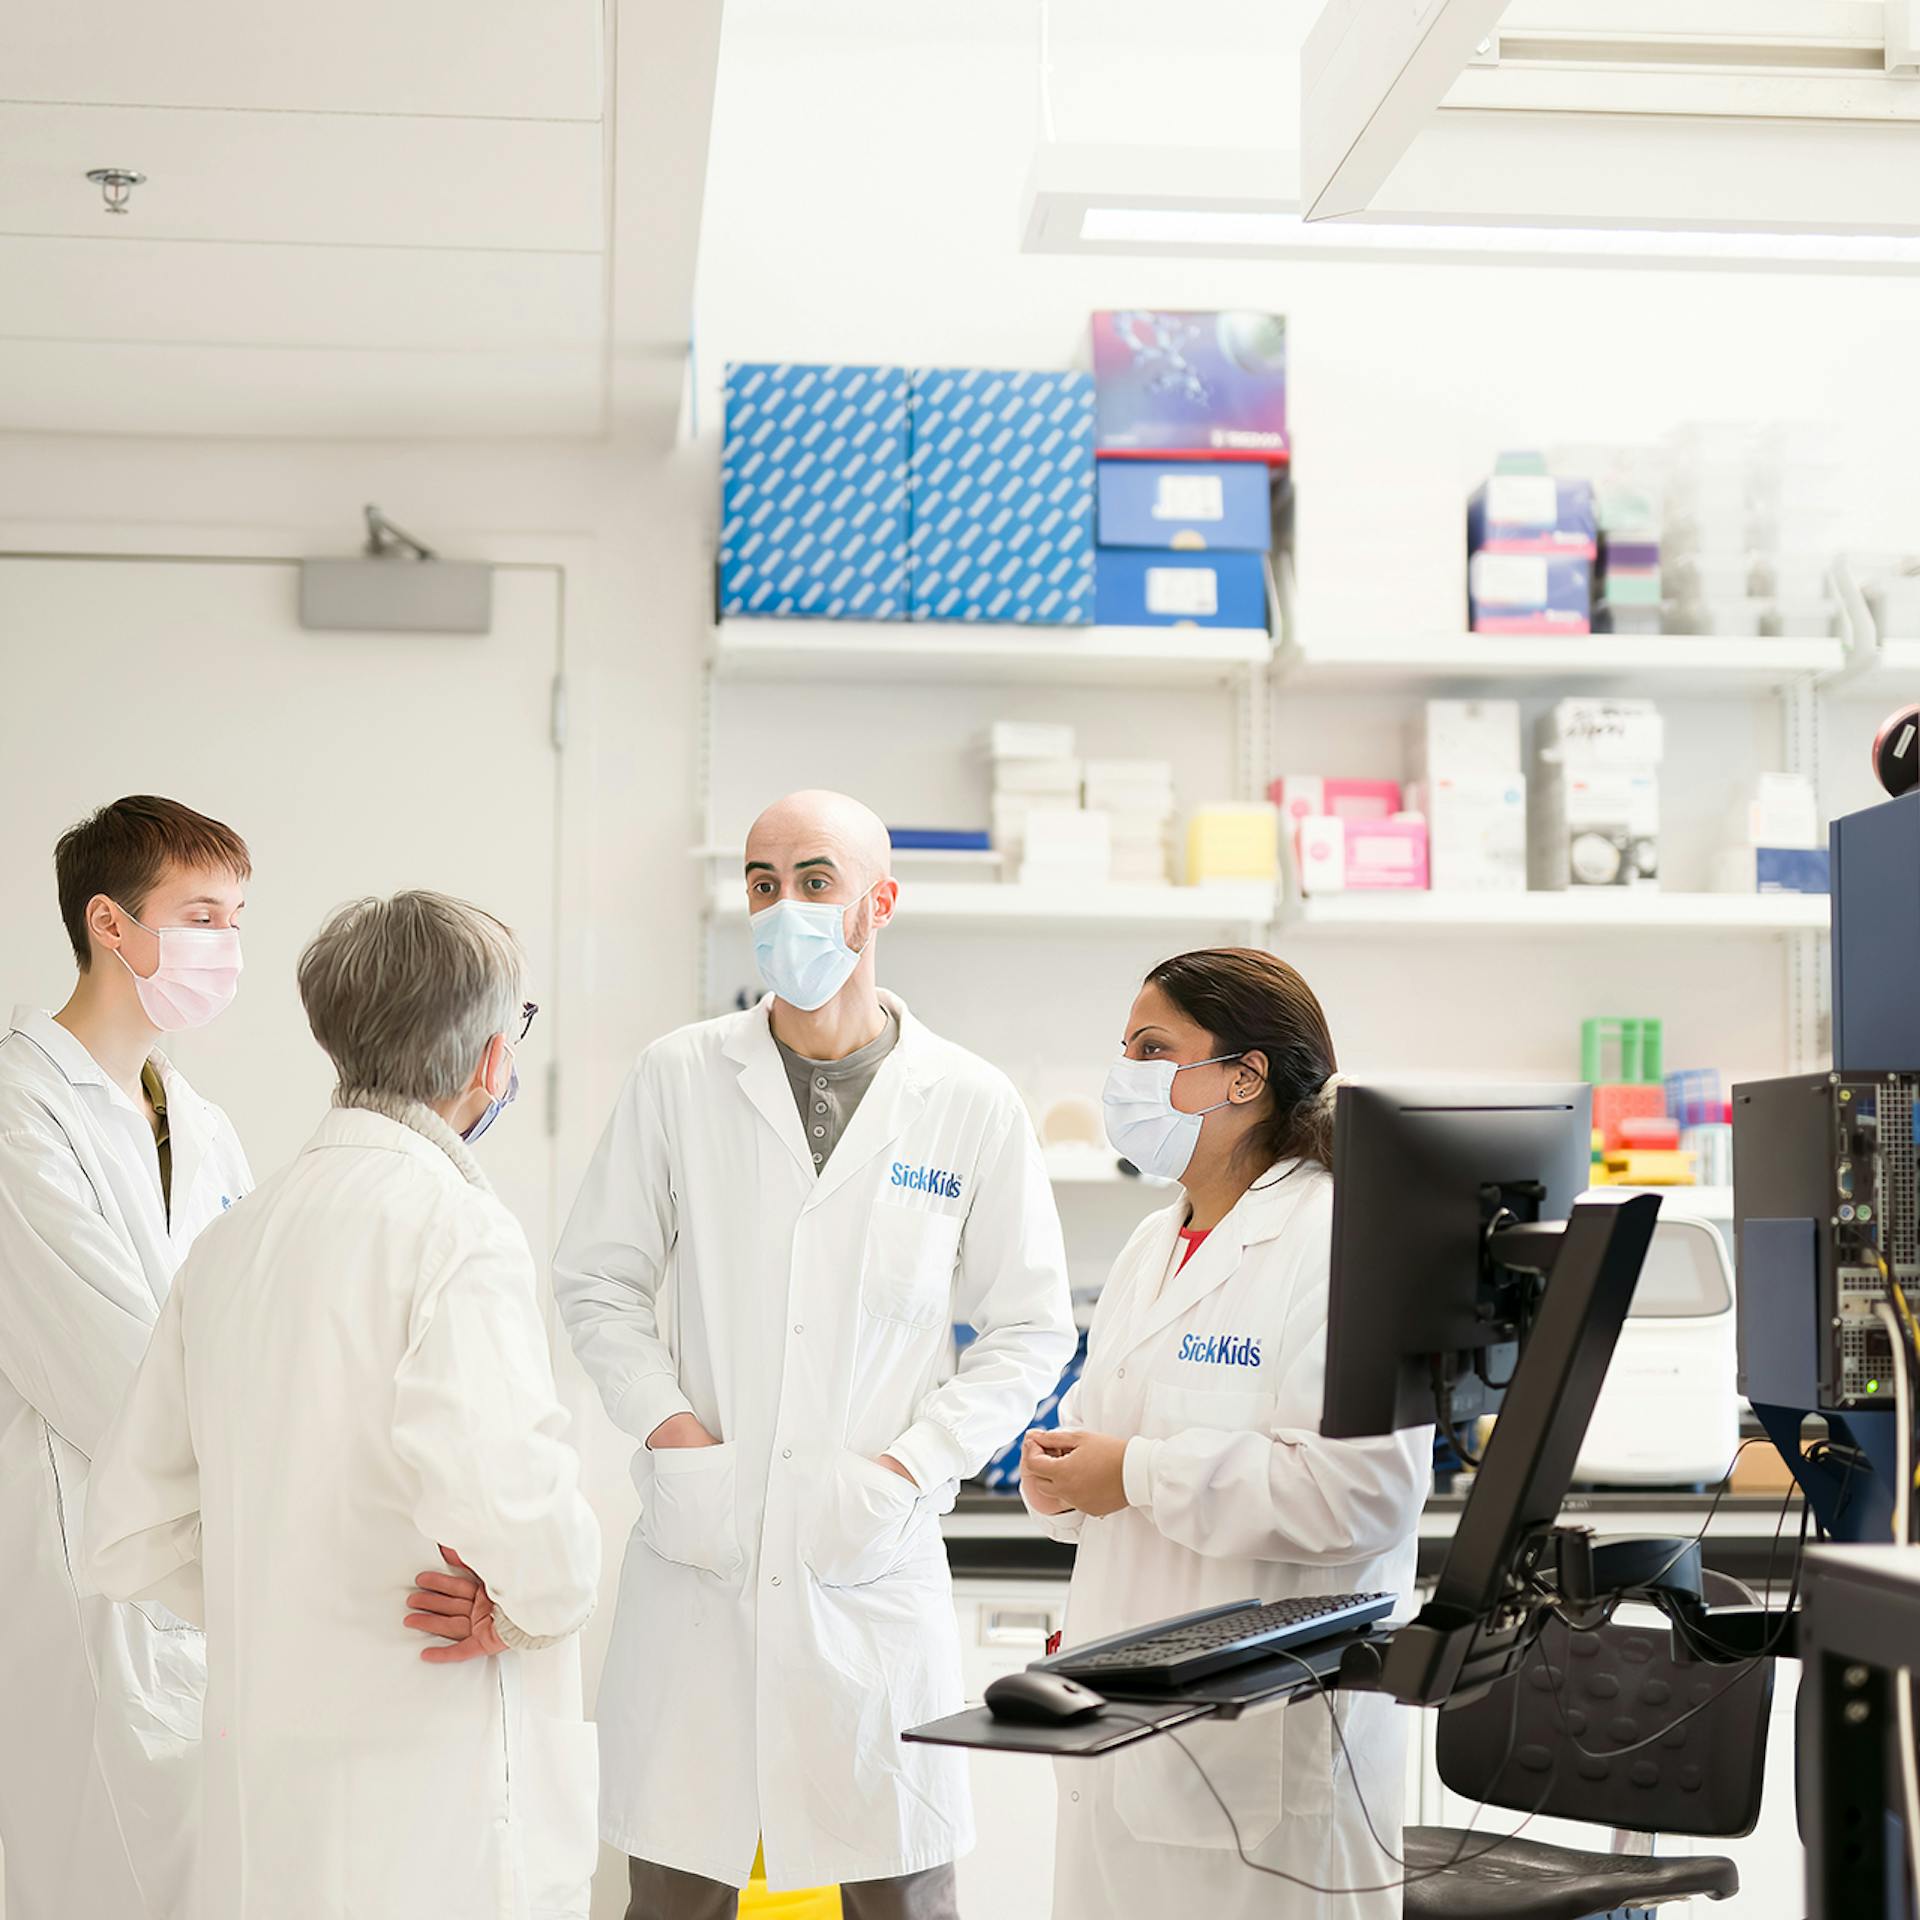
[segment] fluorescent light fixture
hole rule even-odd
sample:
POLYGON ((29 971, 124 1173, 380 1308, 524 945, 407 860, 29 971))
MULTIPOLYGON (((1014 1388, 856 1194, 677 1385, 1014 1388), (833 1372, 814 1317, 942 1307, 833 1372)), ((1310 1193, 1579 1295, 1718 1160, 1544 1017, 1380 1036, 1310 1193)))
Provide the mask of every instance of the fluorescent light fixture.
POLYGON ((1920 237, 1708 232, 1307 222, 1298 212, 1092 206, 1083 211, 1079 236, 1089 250, 1119 248, 1138 253, 1201 251, 1229 256, 1247 252, 1283 257, 1342 256, 1559 259, 1576 262, 1792 268, 1920 271, 1920 237))
POLYGON ((1307 222, 1299 211, 1298 158, 1289 152, 1134 148, 1076 148, 1047 145, 1038 149, 1026 192, 1022 246, 1029 253, 1511 264, 1906 275, 1920 271, 1920 235, 1662 226, 1495 224, 1441 219, 1418 223, 1381 217, 1307 222))

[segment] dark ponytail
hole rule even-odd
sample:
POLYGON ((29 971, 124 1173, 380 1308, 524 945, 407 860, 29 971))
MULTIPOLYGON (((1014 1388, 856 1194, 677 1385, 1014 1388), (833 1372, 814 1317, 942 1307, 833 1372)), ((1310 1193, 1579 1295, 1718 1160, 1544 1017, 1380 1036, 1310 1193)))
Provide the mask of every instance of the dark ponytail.
POLYGON ((1301 1159, 1331 1170, 1334 1107, 1330 1089, 1338 1066, 1322 1006, 1300 973, 1274 955, 1254 949, 1224 948, 1191 952, 1160 963, 1146 978, 1185 1016, 1212 1036, 1214 1054, 1237 1055, 1258 1052, 1266 1057, 1271 1110, 1249 1133, 1246 1150, 1263 1168, 1283 1159, 1301 1159))

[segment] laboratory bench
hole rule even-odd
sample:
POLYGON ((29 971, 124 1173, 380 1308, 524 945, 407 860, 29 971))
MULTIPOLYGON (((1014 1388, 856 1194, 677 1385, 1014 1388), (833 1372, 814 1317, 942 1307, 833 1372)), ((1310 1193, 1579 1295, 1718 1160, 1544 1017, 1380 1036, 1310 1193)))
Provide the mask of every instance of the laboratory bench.
MULTIPOLYGON (((1716 1503, 1710 1491, 1578 1491, 1562 1507, 1563 1519, 1606 1535, 1694 1536, 1708 1521, 1702 1553, 1706 1566, 1756 1586, 1768 1579, 1770 1562, 1777 1583, 1790 1574, 1800 1521, 1798 1494, 1725 1492, 1716 1503)), ((1072 1570, 1073 1548, 1048 1538, 1018 1496, 968 1484, 942 1524, 954 1575, 1007 1579, 1065 1579, 1072 1570)), ((1427 1581, 1436 1576, 1465 1504, 1465 1489, 1434 1492, 1420 1517, 1419 1578, 1427 1581)))

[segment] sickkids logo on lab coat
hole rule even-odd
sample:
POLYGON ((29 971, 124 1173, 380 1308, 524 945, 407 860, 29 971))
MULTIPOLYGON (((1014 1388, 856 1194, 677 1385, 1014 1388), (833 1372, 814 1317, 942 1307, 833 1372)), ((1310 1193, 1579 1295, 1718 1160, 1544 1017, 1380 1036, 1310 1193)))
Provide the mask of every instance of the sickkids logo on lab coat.
POLYGON ((914 1167, 901 1162, 893 1162, 891 1169, 891 1183, 894 1187, 926 1192, 945 1198, 956 1199, 961 1196, 963 1182, 957 1173, 924 1166, 914 1167))
POLYGON ((1223 1335, 1205 1336, 1189 1333, 1182 1340, 1178 1354, 1179 1361, 1206 1365, 1259 1367, 1261 1363, 1261 1345, 1256 1337, 1223 1335))

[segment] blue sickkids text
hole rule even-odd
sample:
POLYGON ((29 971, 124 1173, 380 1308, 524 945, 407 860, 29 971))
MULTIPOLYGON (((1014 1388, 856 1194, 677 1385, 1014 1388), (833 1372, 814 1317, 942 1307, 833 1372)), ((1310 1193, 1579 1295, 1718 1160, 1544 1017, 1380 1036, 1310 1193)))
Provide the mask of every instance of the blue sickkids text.
POLYGON ((926 1192, 946 1198, 960 1198, 963 1182, 957 1173, 924 1166, 915 1167, 896 1161, 891 1168, 891 1184, 896 1187, 926 1192))
POLYGON ((1178 1355, 1179 1361, 1210 1365, 1256 1367, 1261 1364, 1261 1346, 1257 1337, 1229 1335, 1202 1336, 1189 1333, 1183 1338, 1178 1355))

